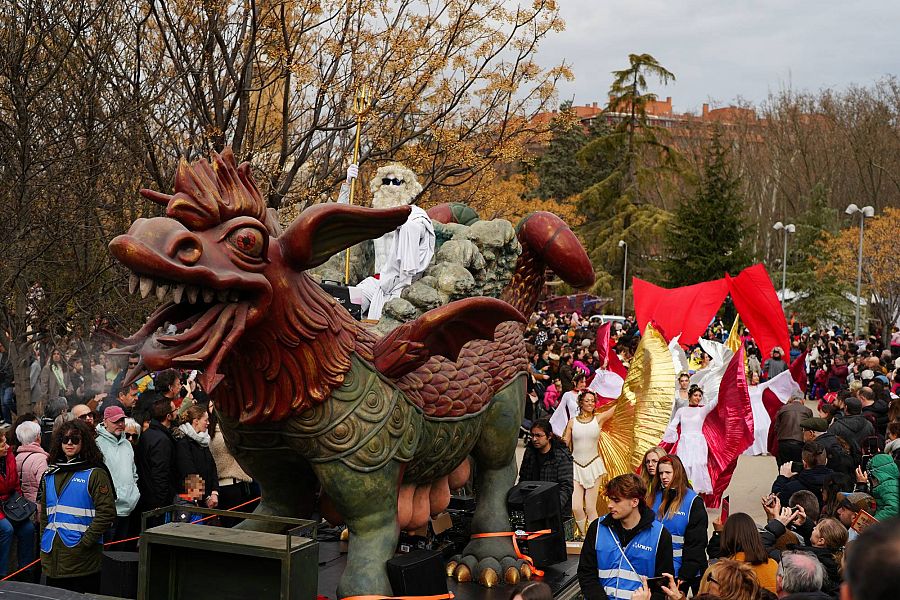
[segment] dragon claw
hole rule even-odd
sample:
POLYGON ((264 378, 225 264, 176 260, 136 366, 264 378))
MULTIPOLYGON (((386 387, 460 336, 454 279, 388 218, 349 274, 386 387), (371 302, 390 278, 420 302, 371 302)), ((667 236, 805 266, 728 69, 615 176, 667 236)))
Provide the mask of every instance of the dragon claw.
POLYGON ((485 587, 490 588, 495 586, 499 581, 499 577, 497 573, 494 569, 490 568, 484 568, 479 577, 479 583, 485 587))
POLYGON ((455 577, 458 582, 467 582, 472 581, 472 574, 468 567, 463 564, 459 564, 461 565, 457 565, 455 572, 455 577))
POLYGON ((458 564, 456 560, 451 559, 446 565, 446 574, 448 577, 452 577, 455 571, 458 564))

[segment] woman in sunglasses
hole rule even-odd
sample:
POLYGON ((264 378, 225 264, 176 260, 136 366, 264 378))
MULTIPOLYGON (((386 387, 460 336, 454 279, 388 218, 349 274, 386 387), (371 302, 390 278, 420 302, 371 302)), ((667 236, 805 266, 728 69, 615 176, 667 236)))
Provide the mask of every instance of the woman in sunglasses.
POLYGON ((38 501, 41 506, 41 565, 49 586, 85 593, 99 593, 103 535, 114 523, 116 516, 114 488, 90 426, 83 420, 76 419, 62 424, 53 432, 49 460, 50 467, 43 477, 38 494, 38 501))

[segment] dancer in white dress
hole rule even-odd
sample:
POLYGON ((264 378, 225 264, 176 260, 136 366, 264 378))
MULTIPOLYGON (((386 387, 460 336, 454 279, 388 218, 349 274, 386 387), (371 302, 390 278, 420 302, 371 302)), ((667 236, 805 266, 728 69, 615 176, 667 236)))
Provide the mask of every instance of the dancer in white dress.
POLYGON ((605 465, 599 451, 599 439, 603 424, 611 417, 615 408, 611 404, 605 411, 595 413, 597 397, 593 391, 585 390, 580 393, 578 400, 579 413, 576 417, 569 420, 562 438, 573 454, 574 489, 572 500, 572 507, 576 525, 576 538, 583 536, 589 523, 598 517, 597 500, 600 488, 600 479, 606 475, 605 465))
POLYGON ((711 493, 713 489, 708 469, 708 446, 702 430, 706 416, 716 407, 717 399, 704 406, 699 405, 703 397, 703 391, 698 385, 692 385, 689 391, 689 405, 679 409, 664 433, 663 441, 669 443, 678 443, 675 454, 681 459, 693 488, 699 494, 711 493), (679 424, 681 428, 680 439, 678 433, 679 424))

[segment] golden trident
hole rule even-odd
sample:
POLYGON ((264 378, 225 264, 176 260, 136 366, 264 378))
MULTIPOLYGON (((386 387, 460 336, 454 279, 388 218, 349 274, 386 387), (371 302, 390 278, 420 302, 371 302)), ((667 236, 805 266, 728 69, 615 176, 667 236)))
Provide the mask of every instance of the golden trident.
MULTIPOLYGON (((357 89, 354 100, 353 111, 356 116, 356 125, 355 142, 352 162, 358 165, 361 131, 361 125, 364 119, 364 115, 368 112, 372 102, 372 93, 368 84, 364 84, 362 87, 357 89)), ((345 285, 349 285, 350 269, 350 247, 345 252, 345 277, 344 281, 345 285)), ((356 176, 350 181, 349 205, 353 206, 356 186, 356 176)))

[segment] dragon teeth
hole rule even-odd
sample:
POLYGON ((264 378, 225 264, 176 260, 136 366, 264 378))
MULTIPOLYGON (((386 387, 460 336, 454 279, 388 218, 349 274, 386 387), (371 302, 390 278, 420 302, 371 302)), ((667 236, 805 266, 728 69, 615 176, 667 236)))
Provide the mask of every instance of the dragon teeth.
POLYGON ((202 291, 203 301, 208 304, 212 303, 215 297, 215 291, 210 289, 204 288, 202 291))
POLYGON ((185 289, 185 284, 178 284, 173 286, 172 290, 173 296, 175 303, 181 303, 182 299, 185 289))
POLYGON ((157 284, 156 291, 157 300, 162 301, 168 292, 169 286, 164 284, 157 284))
POLYGON ((134 294, 137 290, 140 282, 140 278, 134 273, 130 273, 128 287, 129 285, 129 294, 134 294))
POLYGON ((220 290, 216 292, 216 297, 219 302, 227 302, 229 301, 228 296, 228 292, 225 290, 220 290))
POLYGON ((186 294, 187 292, 188 299, 191 304, 195 304, 199 296, 200 289, 195 286, 188 286, 186 289, 186 294))
POLYGON ((152 279, 145 277, 140 277, 140 292, 142 298, 146 298, 149 294, 154 288, 155 283, 152 279))

